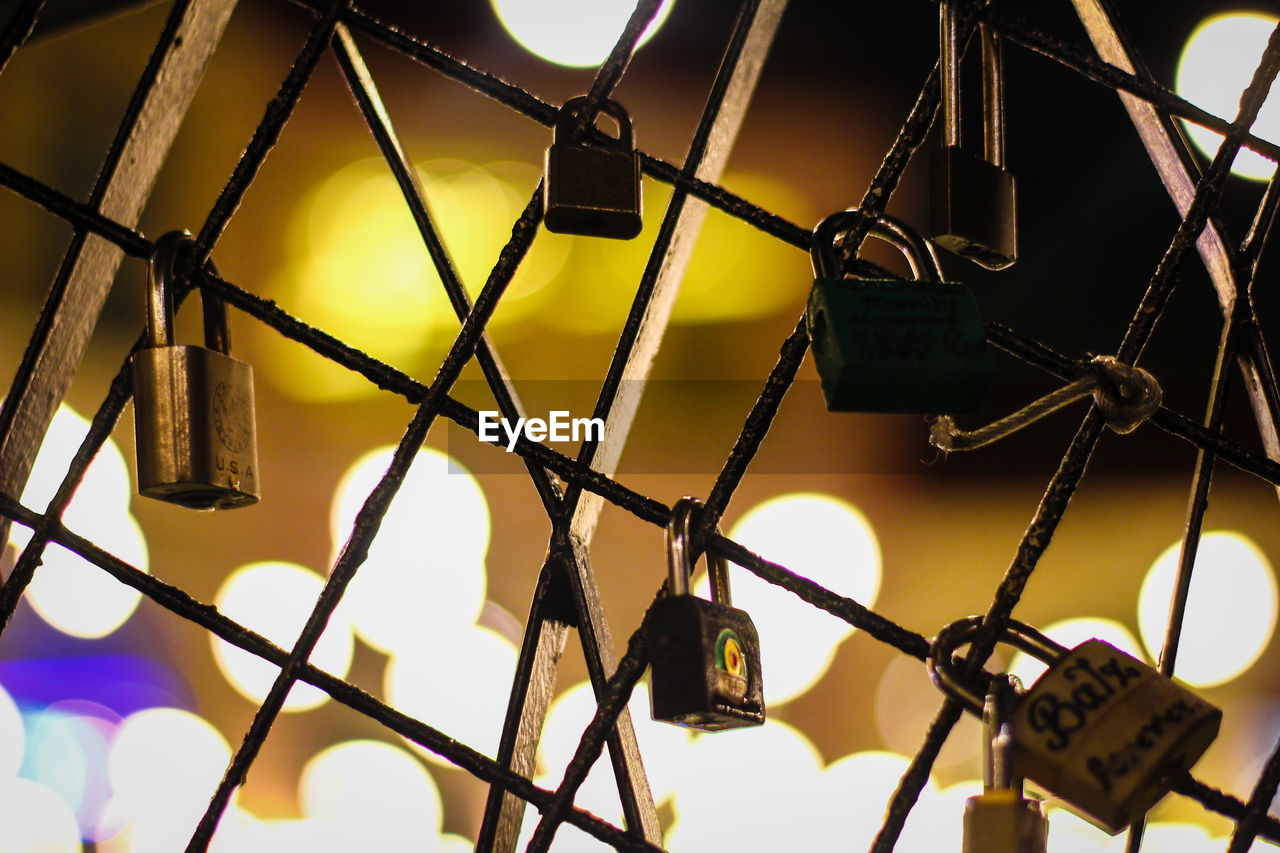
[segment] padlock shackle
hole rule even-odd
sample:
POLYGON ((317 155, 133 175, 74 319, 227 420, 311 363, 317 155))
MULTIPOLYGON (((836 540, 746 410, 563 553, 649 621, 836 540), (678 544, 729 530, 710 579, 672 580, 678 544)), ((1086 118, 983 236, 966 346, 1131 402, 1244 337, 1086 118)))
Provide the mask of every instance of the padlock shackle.
MULTIPOLYGON (((979 23, 983 82, 984 138, 984 159, 1000 168, 1004 168, 1003 53, 1000 35, 984 23, 979 23)), ((962 147, 962 109, 960 91, 960 62, 961 58, 957 14, 958 0, 942 0, 940 7, 940 33, 939 62, 941 73, 943 134, 945 146, 962 147)))
MULTIPOLYGON (((898 248, 906 258, 913 277, 919 281, 942 282, 940 263, 932 243, 898 219, 887 214, 880 214, 869 228, 868 234, 882 239, 898 248)), ((831 214, 819 222, 812 231, 811 258, 816 278, 834 279, 843 278, 834 244, 839 235, 850 230, 860 213, 855 207, 831 214)))
MULTIPOLYGON (((694 512, 703 508, 702 502, 692 496, 685 496, 674 505, 667 527, 666 537, 669 575, 669 595, 686 595, 690 593, 690 582, 696 555, 691 552, 689 545, 694 512)), ((731 606, 727 561, 720 555, 706 550, 711 586, 712 601, 731 606)), ((721 533, 717 524, 716 533, 721 533)))
MULTIPOLYGON (((179 263, 194 246, 194 239, 189 232, 176 230, 166 233, 157 240, 149 263, 146 293, 147 319, 147 343, 150 348, 174 346, 174 296, 173 279, 179 263)), ((203 292, 201 298, 205 347, 225 355, 230 355, 229 319, 225 301, 203 292)))
MULTIPOLYGON (((983 717, 985 698, 989 692, 992 679, 1003 677, 986 674, 987 683, 978 685, 965 682, 962 670, 954 656, 955 650, 970 641, 981 629, 983 616, 972 616, 947 625, 932 641, 926 664, 930 678, 937 687, 979 718, 983 717)), ((1052 664, 1067 654, 1068 649, 1029 625, 1010 619, 1000 640, 1044 662, 1052 664)))
MULTIPOLYGON (((587 144, 584 133, 582 138, 574 140, 573 135, 574 120, 578 117, 581 107, 588 101, 588 96, 581 95, 570 98, 560 107, 553 131, 553 144, 568 144, 572 141, 578 144, 587 144)), ((634 134, 630 116, 621 104, 606 97, 600 104, 599 111, 608 114, 617 122, 619 128, 618 145, 620 149, 634 149, 634 134)), ((595 126, 594 116, 588 127, 595 126)))
POLYGON ((986 789, 1016 790, 1021 795, 1021 777, 1013 771, 1012 738, 1009 730, 1012 708, 1019 695, 1019 683, 1016 677, 1006 674, 992 679, 984 701, 982 714, 984 734, 983 784, 986 789))

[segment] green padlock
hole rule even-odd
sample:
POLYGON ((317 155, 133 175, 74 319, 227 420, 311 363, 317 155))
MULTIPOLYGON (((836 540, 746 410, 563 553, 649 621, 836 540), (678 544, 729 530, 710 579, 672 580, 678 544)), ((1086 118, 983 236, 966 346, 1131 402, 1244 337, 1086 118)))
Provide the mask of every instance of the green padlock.
POLYGON ((977 304, 970 292, 960 284, 942 281, 938 261, 931 244, 900 221, 882 214, 868 232, 891 243, 904 252, 916 280, 843 278, 834 239, 852 226, 858 211, 849 210, 830 215, 815 226, 811 253, 816 279, 808 301, 807 322, 823 393, 829 410, 892 413, 953 414, 979 411, 990 383, 993 366, 977 304))

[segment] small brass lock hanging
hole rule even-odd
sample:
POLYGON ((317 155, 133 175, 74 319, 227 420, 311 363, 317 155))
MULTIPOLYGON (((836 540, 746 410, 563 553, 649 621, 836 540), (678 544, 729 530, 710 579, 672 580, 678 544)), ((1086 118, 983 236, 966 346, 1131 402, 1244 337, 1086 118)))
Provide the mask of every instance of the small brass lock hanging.
POLYGON ((940 12, 940 63, 942 79, 943 147, 933 150, 930 161, 931 216, 930 229, 937 244, 986 268, 997 270, 1013 265, 1017 256, 1016 189, 1013 175, 1005 169, 1002 46, 997 32, 980 23, 982 57, 984 122, 983 126, 984 152, 982 157, 963 147, 963 127, 961 121, 960 56, 957 27, 957 0, 942 0, 940 12))
POLYGON ((259 498, 253 382, 251 365, 231 358, 226 305, 208 292, 201 296, 206 347, 174 344, 173 278, 178 260, 193 244, 189 233, 172 231, 158 239, 148 270, 147 303, 147 346, 134 352, 132 362, 139 494, 196 509, 227 509, 255 503, 259 498))
POLYGON ((571 139, 573 126, 587 97, 579 96, 568 100, 561 108, 555 125, 553 143, 546 151, 544 190, 544 224, 551 232, 624 239, 636 237, 642 229, 640 163, 635 146, 632 123, 625 109, 615 101, 606 98, 601 104, 601 111, 617 121, 619 134, 613 142, 597 142, 590 139, 590 126, 576 142, 571 139))
MULTIPOLYGON (((1012 741, 1012 761, 1020 774, 1061 798, 1082 816, 1114 835, 1138 819, 1168 793, 1181 774, 1191 768, 1216 737, 1223 713, 1183 685, 1101 640, 1090 640, 1069 650, 1027 625, 1011 620, 1001 639, 1051 666, 1009 709, 1008 731, 1012 741)), ((966 681, 953 652, 979 633, 982 617, 970 617, 947 626, 933 641, 927 663, 933 683, 973 713, 982 715, 986 690, 980 678, 966 681)))
POLYGON ((983 793, 967 799, 964 812, 962 853, 1047 853, 1048 823, 1038 800, 1026 798, 1022 790, 1022 779, 1015 764, 1009 712, 1017 698, 1018 682, 1013 676, 998 676, 993 678, 983 706, 983 738, 984 744, 983 793))
POLYGON ((667 530, 669 594, 655 603, 647 644, 651 668, 651 714, 654 719, 709 732, 762 724, 765 718, 758 633, 748 614, 731 606, 727 565, 723 557, 707 552, 713 599, 702 599, 690 593, 690 577, 695 556, 689 543, 692 514, 702 503, 688 496, 676 503, 667 530))
POLYGON ((961 284, 944 282, 931 244, 895 218, 883 214, 870 227, 869 234, 885 239, 903 252, 917 280, 849 278, 843 277, 834 240, 853 225, 858 211, 850 210, 829 215, 814 228, 811 252, 816 279, 808 301, 806 317, 816 366, 829 411, 937 414, 974 413, 982 407, 994 367, 975 299, 961 284))

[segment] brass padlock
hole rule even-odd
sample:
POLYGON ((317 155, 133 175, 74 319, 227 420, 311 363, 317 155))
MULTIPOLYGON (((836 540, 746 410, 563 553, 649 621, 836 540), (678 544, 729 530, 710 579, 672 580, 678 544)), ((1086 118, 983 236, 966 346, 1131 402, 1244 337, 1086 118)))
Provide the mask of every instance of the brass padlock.
POLYGON ((853 224, 857 211, 842 211, 825 218, 814 228, 811 252, 816 279, 808 301, 806 318, 824 398, 830 411, 848 411, 938 414, 973 413, 981 408, 994 367, 975 299, 963 285, 942 281, 937 259, 929 242, 892 217, 881 215, 868 232, 893 244, 903 252, 917 280, 843 278, 835 249, 835 238, 853 224))
POLYGON ((587 97, 579 96, 570 99, 561 107, 554 130, 553 144, 546 150, 544 192, 545 227, 552 232, 624 239, 634 238, 642 229, 641 206, 640 162, 635 146, 632 124, 626 110, 614 100, 604 99, 600 110, 617 121, 619 132, 615 142, 601 143, 590 140, 590 127, 577 142, 571 138, 573 126, 587 97))
POLYGON ((134 353, 132 361, 139 494, 196 509, 226 509, 256 503, 259 497, 252 369, 249 365, 231 358, 226 305, 208 293, 202 295, 206 346, 174 345, 173 274, 180 255, 194 245, 188 233, 173 231, 158 239, 149 265, 147 293, 147 346, 134 353))
POLYGON ((983 707, 984 748, 983 793, 967 799, 963 818, 962 853, 1047 853, 1048 822, 1039 801, 1023 796, 1022 779, 1015 764, 1009 712, 1017 696, 1018 682, 1013 676, 998 676, 992 679, 983 707))
MULTIPOLYGON (((1014 763, 1021 774, 1059 797, 1082 816, 1113 834, 1141 818, 1201 756, 1217 735, 1223 713, 1183 685, 1101 640, 1091 640, 1069 650, 1027 625, 1011 620, 1001 639, 1051 665, 1027 692, 1016 699, 1008 715, 1014 763)), ((965 680, 953 651, 971 640, 981 626, 981 617, 971 617, 948 626, 933 640, 927 665, 933 682, 975 714, 982 714, 984 690, 965 680)))
POLYGON ((1003 105, 1003 62, 1001 42, 997 32, 980 23, 982 54, 984 122, 984 154, 980 157, 963 147, 960 86, 960 47, 957 40, 956 1, 943 0, 940 12, 940 63, 942 74, 943 147, 932 151, 930 163, 931 208, 930 223, 934 240, 941 246, 984 267, 997 270, 1013 265, 1017 256, 1016 193, 1014 176, 1004 168, 1005 156, 1003 105))
POLYGON ((687 496, 675 505, 667 530, 669 594, 655 603, 647 641, 651 670, 651 712, 653 719, 710 732, 763 723, 765 718, 758 633, 748 614, 731 606, 727 565, 723 557, 707 552, 713 599, 702 599, 690 593, 690 577, 695 556, 689 550, 691 517, 701 503, 687 496))

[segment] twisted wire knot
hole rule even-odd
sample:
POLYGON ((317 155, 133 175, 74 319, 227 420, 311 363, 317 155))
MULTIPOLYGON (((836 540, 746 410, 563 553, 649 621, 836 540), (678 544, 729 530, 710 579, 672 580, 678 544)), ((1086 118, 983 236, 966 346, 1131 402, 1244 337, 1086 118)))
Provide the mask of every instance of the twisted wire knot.
POLYGON ((1108 427, 1120 434, 1130 433, 1154 414, 1159 409, 1162 399, 1162 389, 1153 375, 1144 369, 1125 364, 1112 356, 1094 356, 1090 363, 1089 371, 1095 378, 1096 384, 1092 391, 1094 401, 1106 420, 1108 427))
POLYGON ((931 427, 930 444, 945 452, 971 450, 1004 438, 1037 420, 1075 401, 1091 395, 1110 429, 1121 434, 1129 434, 1158 411, 1162 398, 1162 389, 1155 377, 1144 369, 1125 364, 1113 356, 1093 357, 1079 379, 1042 397, 1013 413, 986 426, 969 431, 958 428, 951 416, 940 416, 931 427))

